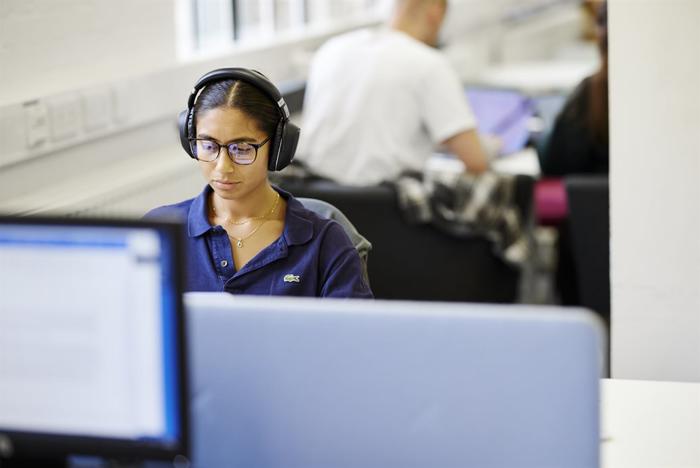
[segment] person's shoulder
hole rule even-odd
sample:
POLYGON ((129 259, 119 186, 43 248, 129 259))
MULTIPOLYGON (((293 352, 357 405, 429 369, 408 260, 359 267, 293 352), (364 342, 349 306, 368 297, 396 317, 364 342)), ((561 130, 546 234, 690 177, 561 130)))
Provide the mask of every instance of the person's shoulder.
POLYGON ((392 55, 398 60, 409 61, 414 69, 418 72, 422 72, 429 75, 438 71, 452 69, 449 61, 443 52, 404 33, 390 30, 385 33, 385 39, 386 49, 391 51, 392 55))
POLYGON ((342 213, 334 206, 320 200, 301 198, 296 198, 289 193, 288 204, 288 208, 296 219, 310 224, 313 234, 310 236, 318 240, 323 240, 329 236, 332 238, 349 238, 343 226, 342 213))
POLYGON ((579 82, 576 86, 570 93, 568 97, 568 101, 582 100, 587 98, 593 84, 593 76, 588 76, 579 82))
POLYGON ((340 34, 329 39, 320 47, 318 52, 319 54, 335 52, 339 50, 355 47, 358 45, 371 41, 372 33, 369 29, 360 29, 340 34))
POLYGON ((456 75, 456 72, 452 64, 445 54, 445 53, 437 49, 426 44, 422 44, 422 53, 425 64, 430 66, 433 72, 438 71, 456 75))
POLYGON ((335 222, 331 217, 332 205, 325 204, 319 200, 303 198, 297 198, 290 194, 287 200, 288 208, 295 216, 308 222, 314 227, 314 231, 317 232, 328 226, 330 224, 335 222))
POLYGON ((565 103, 556 119, 558 120, 568 120, 582 123, 588 113, 589 99, 592 83, 592 77, 589 76, 582 80, 569 94, 566 99, 565 103))
POLYGON ((360 28, 362 29, 353 30, 336 36, 327 41, 332 44, 335 43, 341 43, 362 42, 372 40, 376 33, 376 32, 371 29, 367 28, 360 28))
POLYGON ((170 219, 183 220, 187 218, 191 206, 195 198, 191 198, 178 203, 160 206, 149 211, 142 217, 145 219, 170 219))

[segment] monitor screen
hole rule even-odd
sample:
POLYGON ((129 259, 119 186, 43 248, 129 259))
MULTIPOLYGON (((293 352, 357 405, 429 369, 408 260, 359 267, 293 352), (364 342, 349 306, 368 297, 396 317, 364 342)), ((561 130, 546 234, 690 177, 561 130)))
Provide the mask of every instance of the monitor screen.
POLYGON ((466 94, 477 121, 478 129, 480 133, 498 137, 502 143, 500 154, 505 155, 513 153, 522 149, 526 146, 530 135, 529 128, 529 121, 534 113, 534 108, 530 98, 516 91, 503 89, 477 88, 467 88, 466 94))
POLYGON ((70 454, 88 454, 134 458, 168 458, 186 454, 187 443, 182 308, 182 284, 178 262, 181 226, 164 222, 11 218, 0 218, 0 396, 0 434, 6 447, 0 458, 66 456, 70 454))

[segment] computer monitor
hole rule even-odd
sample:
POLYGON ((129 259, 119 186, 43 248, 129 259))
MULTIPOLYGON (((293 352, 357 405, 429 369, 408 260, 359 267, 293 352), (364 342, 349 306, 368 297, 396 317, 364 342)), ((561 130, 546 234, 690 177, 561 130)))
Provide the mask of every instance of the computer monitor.
POLYGON ((63 463, 71 455, 87 455, 126 460, 172 460, 188 456, 188 418, 182 299, 183 286, 179 256, 181 249, 181 226, 172 223, 143 221, 0 217, 0 463, 3 467, 35 460, 37 466, 63 463))
POLYGON ((192 462, 210 468, 234 466, 368 468, 446 467, 537 468, 547 467, 596 468, 599 462, 599 378, 601 374, 603 337, 600 321, 588 311, 555 307, 396 301, 235 296, 215 293, 189 293, 185 295, 192 366, 192 462))
POLYGON ((505 155, 519 151, 525 147, 530 137, 530 120, 533 116, 535 109, 531 99, 518 91, 505 89, 478 87, 468 87, 466 91, 466 95, 476 118, 478 129, 480 133, 498 137, 502 143, 500 154, 505 155))

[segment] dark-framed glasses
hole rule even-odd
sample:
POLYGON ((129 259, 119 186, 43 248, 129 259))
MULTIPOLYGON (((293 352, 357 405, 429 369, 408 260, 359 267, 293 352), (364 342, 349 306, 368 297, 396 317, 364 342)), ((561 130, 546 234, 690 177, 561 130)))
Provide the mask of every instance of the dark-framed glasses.
POLYGON ((241 165, 251 165, 256 159, 259 148, 266 144, 270 140, 270 136, 258 144, 243 142, 234 142, 223 145, 211 139, 199 138, 190 138, 189 140, 193 155, 200 161, 209 162, 215 161, 219 156, 222 147, 225 147, 232 162, 241 165))

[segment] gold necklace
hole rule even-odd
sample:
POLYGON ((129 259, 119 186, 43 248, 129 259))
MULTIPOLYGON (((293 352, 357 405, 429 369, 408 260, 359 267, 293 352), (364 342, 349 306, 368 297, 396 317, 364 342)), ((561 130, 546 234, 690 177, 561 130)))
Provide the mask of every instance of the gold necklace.
MULTIPOLYGON (((228 236, 232 239, 236 241, 236 246, 239 248, 243 248, 244 244, 243 241, 253 236, 260 228, 264 224, 269 220, 268 217, 274 213, 278 205, 280 196, 276 191, 276 195, 275 201, 272 207, 269 212, 265 215, 260 217, 250 218, 244 222, 238 222, 239 225, 244 224, 253 220, 258 219, 262 219, 262 222, 256 227, 248 234, 240 238, 234 236, 227 232, 228 236)), ((212 206, 213 209, 213 203, 212 206)))
MULTIPOLYGON (((274 213, 277 207, 280 196, 276 191, 276 197, 272 207, 265 215, 254 217, 248 218, 244 220, 240 221, 235 221, 228 217, 223 220, 223 224, 236 225, 243 225, 255 220, 265 219, 270 216, 274 213)), ((218 213, 212 201, 211 206, 214 216, 214 217, 218 217, 218 213)))
POLYGON ((265 224, 268 220, 264 219, 259 225, 248 234, 244 237, 238 238, 228 233, 228 236, 232 239, 236 241, 236 245, 238 248, 242 248, 244 246, 243 241, 249 238, 255 234, 261 226, 265 224))

